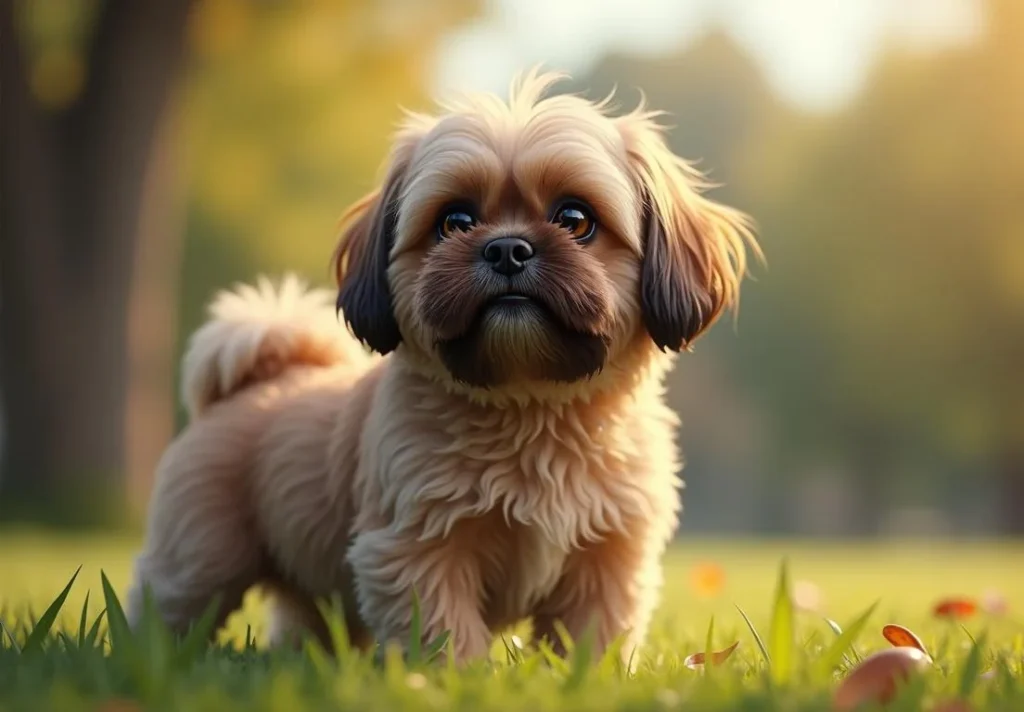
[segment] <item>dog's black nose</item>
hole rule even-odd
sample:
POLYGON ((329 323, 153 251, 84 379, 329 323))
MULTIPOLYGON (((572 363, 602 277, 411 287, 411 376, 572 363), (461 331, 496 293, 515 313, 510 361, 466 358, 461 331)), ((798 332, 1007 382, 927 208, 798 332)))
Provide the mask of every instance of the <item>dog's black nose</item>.
POLYGON ((534 256, 534 249, 531 243, 524 239, 517 237, 502 237, 490 241, 484 246, 482 254, 484 260, 491 265, 493 270, 505 276, 512 276, 523 271, 526 262, 534 256))

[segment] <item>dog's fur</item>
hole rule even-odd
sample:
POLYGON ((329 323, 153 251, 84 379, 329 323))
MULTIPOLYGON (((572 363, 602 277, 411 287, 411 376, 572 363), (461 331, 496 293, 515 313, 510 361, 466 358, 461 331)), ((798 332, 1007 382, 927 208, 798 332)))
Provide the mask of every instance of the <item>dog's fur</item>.
POLYGON ((139 557, 129 603, 129 620, 138 622, 147 586, 159 613, 177 630, 187 628, 219 593, 221 622, 253 584, 264 584, 274 593, 271 639, 278 643, 305 629, 325 635, 314 600, 340 595, 354 642, 408 640, 414 589, 421 602, 426 637, 450 630, 459 660, 486 654, 494 631, 529 616, 537 636, 550 636, 559 620, 577 637, 593 622, 599 649, 624 634, 626 655, 642 641, 659 594, 661 554, 675 529, 680 506, 675 414, 663 403, 663 380, 675 358, 736 301, 749 247, 758 250, 743 214, 703 198, 701 176, 667 149, 655 114, 642 108, 615 118, 607 107, 570 95, 542 97, 557 75, 530 73, 514 88, 508 103, 486 94, 447 103, 438 117, 410 114, 397 135, 382 187, 349 210, 335 256, 339 293, 307 290, 295 280, 226 292, 213 303, 211 320, 194 335, 184 362, 184 397, 192 422, 169 447, 159 466, 144 549, 139 557), (524 235, 537 251, 527 270, 511 278, 497 276, 480 262, 481 247, 489 238, 524 235), (581 245, 550 219, 554 203, 567 195, 586 200, 599 224, 594 241, 581 245), (452 201, 472 206, 481 219, 470 229, 438 240, 437 218, 452 201), (524 306, 502 308, 489 300, 511 289, 532 299, 524 306), (353 335, 338 324, 334 299, 353 335))

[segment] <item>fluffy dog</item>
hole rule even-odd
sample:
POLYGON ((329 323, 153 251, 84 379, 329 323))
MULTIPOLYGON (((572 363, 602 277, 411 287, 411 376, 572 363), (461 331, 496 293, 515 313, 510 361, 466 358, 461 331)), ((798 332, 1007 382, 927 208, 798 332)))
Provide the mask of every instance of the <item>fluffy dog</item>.
POLYGON ((382 186, 349 209, 334 257, 338 294, 306 289, 294 280, 222 293, 212 305, 211 319, 194 335, 184 360, 182 389, 192 421, 167 450, 158 469, 146 536, 129 599, 129 621, 138 622, 146 586, 161 616, 175 629, 185 629, 219 594, 221 623, 252 585, 263 584, 274 594, 270 639, 276 644, 304 630, 325 635, 315 600, 340 595, 354 642, 408 641, 414 590, 420 599, 426 637, 450 631, 460 661, 487 654, 495 630, 532 617, 535 636, 551 638, 557 620, 578 637, 592 624, 599 649, 623 635, 627 657, 643 641, 661 584, 660 558, 676 527, 681 504, 675 416, 663 401, 663 381, 675 358, 736 301, 749 250, 758 250, 744 214, 704 198, 702 176, 668 150, 655 114, 641 107, 622 116, 575 95, 545 96, 558 75, 530 73, 514 85, 508 103, 490 95, 473 95, 445 104, 438 116, 410 114, 397 132, 382 186))

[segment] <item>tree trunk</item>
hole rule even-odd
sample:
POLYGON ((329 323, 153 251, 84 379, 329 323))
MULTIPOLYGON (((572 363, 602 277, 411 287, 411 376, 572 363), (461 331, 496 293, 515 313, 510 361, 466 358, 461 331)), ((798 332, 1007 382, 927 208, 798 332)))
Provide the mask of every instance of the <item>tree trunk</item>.
POLYGON ((7 518, 63 522, 100 520, 121 509, 125 466, 129 305, 143 216, 143 186, 153 183, 155 138, 168 110, 183 57, 184 28, 191 0, 104 0, 86 60, 88 83, 71 107, 49 113, 34 100, 26 79, 26 64, 16 37, 12 3, 5 3, 0 20, 0 71, 4 90, 0 150, 0 372, 6 430, 0 512, 7 518))
POLYGON ((143 516, 149 499, 154 469, 175 428, 175 357, 178 317, 178 291, 183 246, 184 216, 178 167, 179 112, 171 108, 157 136, 143 192, 142 219, 131 288, 128 321, 128 399, 124 422, 126 442, 125 458, 126 492, 130 516, 143 516))

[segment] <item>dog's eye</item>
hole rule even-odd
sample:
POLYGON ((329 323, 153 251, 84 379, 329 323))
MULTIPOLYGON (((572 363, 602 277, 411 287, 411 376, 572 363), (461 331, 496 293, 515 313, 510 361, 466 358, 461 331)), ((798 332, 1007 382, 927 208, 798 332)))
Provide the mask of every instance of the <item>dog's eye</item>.
POLYGON ((581 242, 585 242, 592 238, 596 229, 596 221, 587 206, 577 202, 569 202, 560 206, 556 212, 552 221, 569 232, 574 240, 581 242))
POLYGON ((452 236, 456 231, 467 232, 474 226, 476 221, 474 217, 464 209, 455 209, 444 214, 438 225, 438 235, 440 239, 446 239, 452 236))

